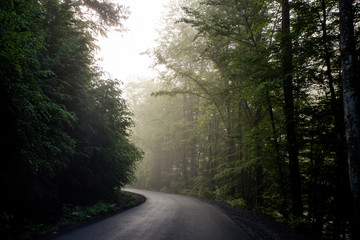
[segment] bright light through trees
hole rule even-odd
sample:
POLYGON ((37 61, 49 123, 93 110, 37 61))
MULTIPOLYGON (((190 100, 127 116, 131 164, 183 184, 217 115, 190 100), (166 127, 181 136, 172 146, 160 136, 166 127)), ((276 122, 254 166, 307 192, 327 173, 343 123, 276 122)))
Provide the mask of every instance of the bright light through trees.
POLYGON ((146 54, 141 54, 155 46, 155 40, 158 35, 156 29, 158 30, 163 10, 165 10, 164 5, 169 0, 121 0, 120 3, 128 6, 131 13, 128 19, 124 23, 126 29, 127 27, 127 32, 109 32, 107 38, 101 37, 98 43, 101 49, 96 56, 102 59, 99 63, 103 69, 114 77, 124 82, 134 81, 138 78, 151 78, 155 76, 155 72, 151 69, 152 61, 146 54))

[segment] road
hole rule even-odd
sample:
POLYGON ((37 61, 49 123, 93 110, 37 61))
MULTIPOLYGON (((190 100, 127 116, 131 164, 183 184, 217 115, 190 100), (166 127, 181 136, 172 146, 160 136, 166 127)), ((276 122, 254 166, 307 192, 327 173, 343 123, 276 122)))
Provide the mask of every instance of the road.
POLYGON ((55 239, 60 240, 121 240, 211 240, 231 240, 235 239, 242 240, 252 240, 252 238, 237 225, 227 216, 215 207, 194 198, 180 195, 171 194, 132 189, 126 190, 143 195, 147 198, 146 203, 99 222, 76 230, 59 237, 55 239))

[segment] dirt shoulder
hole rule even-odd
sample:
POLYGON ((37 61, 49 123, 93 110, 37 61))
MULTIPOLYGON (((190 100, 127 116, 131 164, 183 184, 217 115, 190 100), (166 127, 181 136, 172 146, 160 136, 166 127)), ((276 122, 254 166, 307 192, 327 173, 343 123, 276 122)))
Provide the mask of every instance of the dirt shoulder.
POLYGON ((310 239, 292 229, 288 225, 276 222, 276 221, 268 216, 258 213, 254 211, 241 208, 236 208, 229 205, 223 202, 204 199, 200 200, 212 205, 216 207, 230 217, 250 235, 257 240, 310 240, 310 239))

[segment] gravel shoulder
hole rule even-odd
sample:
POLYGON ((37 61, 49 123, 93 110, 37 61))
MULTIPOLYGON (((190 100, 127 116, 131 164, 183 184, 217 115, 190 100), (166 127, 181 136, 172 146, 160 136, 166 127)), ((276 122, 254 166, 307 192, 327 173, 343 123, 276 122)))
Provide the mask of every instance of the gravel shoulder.
POLYGON ((280 223, 276 222, 268 216, 258 213, 254 211, 241 208, 232 207, 226 203, 218 201, 211 200, 199 198, 202 201, 212 205, 216 207, 231 218, 240 226, 252 237, 257 240, 311 240, 303 235, 295 231, 285 224, 280 223))

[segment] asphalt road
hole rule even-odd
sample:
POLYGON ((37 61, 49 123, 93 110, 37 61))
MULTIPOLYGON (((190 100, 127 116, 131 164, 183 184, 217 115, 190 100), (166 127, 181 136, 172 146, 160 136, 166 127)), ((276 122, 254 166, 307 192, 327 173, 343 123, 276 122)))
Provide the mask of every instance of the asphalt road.
POLYGON ((230 240, 234 239, 243 240, 251 240, 252 238, 241 228, 237 225, 227 216, 215 207, 193 198, 185 196, 133 189, 126 190, 143 195, 147 198, 146 203, 99 222, 76 230, 59 237, 55 239, 60 240, 116 240, 177 240, 230 240))

